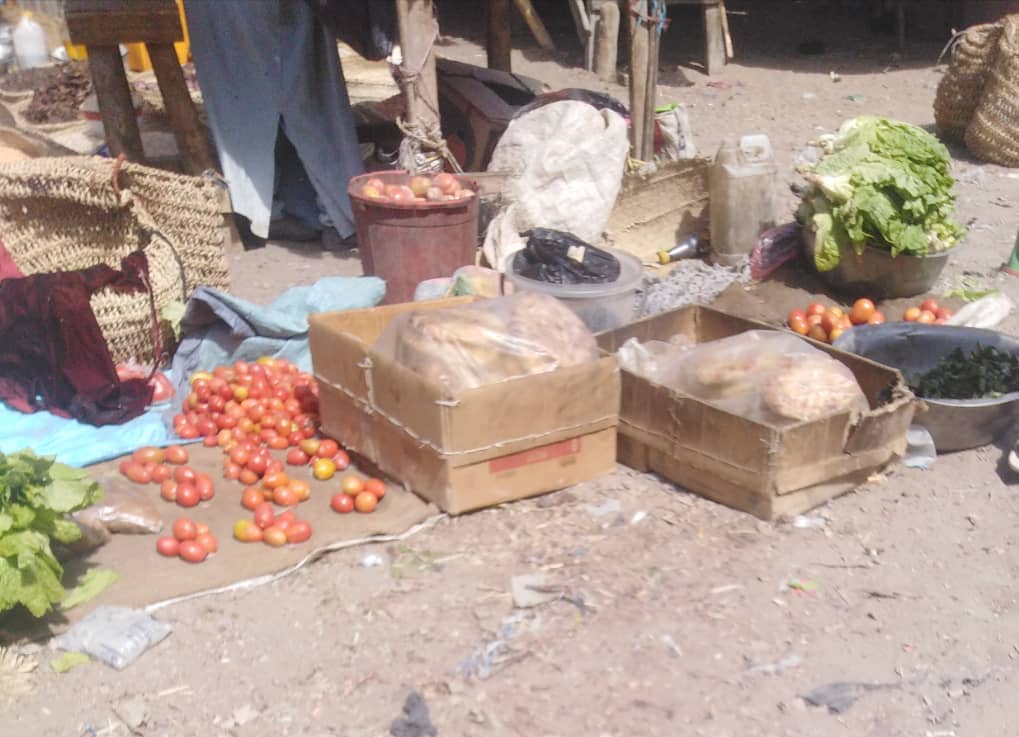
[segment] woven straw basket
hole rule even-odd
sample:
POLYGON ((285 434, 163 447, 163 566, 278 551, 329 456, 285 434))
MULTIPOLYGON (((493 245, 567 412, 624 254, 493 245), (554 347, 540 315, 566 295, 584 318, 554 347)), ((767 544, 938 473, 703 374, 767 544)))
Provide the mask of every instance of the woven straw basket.
POLYGON ((170 325, 158 315, 169 302, 186 300, 198 285, 228 288, 228 270, 223 248, 224 234, 219 189, 213 181, 101 158, 69 157, 37 159, 0 165, 0 237, 15 263, 26 274, 77 270, 104 263, 118 269, 122 258, 140 248, 147 255, 151 293, 122 294, 108 289, 97 292, 90 301, 114 362, 161 363, 174 337, 170 325))
POLYGON ((972 121, 966 131, 964 140, 969 150, 983 160, 1010 167, 1019 167, 1019 15, 1011 15, 1004 19, 996 56, 990 76, 972 121))
POLYGON ((972 26, 962 33, 953 51, 950 66, 938 85, 934 106, 934 114, 938 130, 943 137, 961 142, 979 103, 993 65, 1002 29, 1001 23, 972 26))

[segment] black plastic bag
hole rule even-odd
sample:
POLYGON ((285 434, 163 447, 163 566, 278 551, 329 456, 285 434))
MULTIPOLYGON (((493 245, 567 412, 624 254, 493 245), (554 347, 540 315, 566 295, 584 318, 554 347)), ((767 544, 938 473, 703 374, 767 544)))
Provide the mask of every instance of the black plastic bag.
POLYGON ((526 247, 515 255, 512 266, 516 274, 545 283, 574 285, 581 284, 601 284, 617 281, 620 275, 620 263, 614 255, 591 245, 569 233, 543 228, 536 228, 520 234, 528 239, 526 247))
POLYGON ((391 0, 305 0, 312 8, 318 18, 337 39, 351 46, 358 54, 371 61, 378 61, 387 58, 393 49, 397 25, 395 3, 391 0))
POLYGON ((514 120, 549 104, 564 101, 573 101, 584 102, 599 110, 606 109, 610 110, 627 119, 629 112, 627 107, 617 99, 607 94, 579 88, 568 88, 561 90, 542 94, 538 96, 531 102, 518 109, 513 116, 514 120))

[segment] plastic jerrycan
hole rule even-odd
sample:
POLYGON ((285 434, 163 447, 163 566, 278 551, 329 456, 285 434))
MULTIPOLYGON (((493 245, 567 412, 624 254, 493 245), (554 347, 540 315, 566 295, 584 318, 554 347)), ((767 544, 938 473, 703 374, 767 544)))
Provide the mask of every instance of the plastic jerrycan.
POLYGON ((13 39, 15 55, 19 68, 26 69, 42 66, 48 62, 49 54, 44 30, 32 17, 32 12, 25 11, 13 32, 13 39))
POLYGON ((709 171, 711 260, 722 265, 732 266, 751 253, 761 232, 775 225, 775 183, 777 171, 769 138, 763 134, 744 136, 737 140, 727 140, 722 144, 709 171))

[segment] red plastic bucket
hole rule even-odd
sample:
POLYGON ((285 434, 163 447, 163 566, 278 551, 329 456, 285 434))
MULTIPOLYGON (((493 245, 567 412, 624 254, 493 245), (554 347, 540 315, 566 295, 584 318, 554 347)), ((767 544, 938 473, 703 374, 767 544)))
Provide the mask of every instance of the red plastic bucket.
MULTIPOLYGON (((387 287, 384 303, 389 304, 412 301, 416 287, 423 280, 449 276, 458 268, 475 263, 478 240, 478 196, 447 202, 394 202, 384 199, 363 197, 362 191, 369 180, 378 178, 385 185, 403 185, 409 182, 410 176, 404 171, 383 171, 353 177, 347 187, 353 209, 359 249, 364 273, 385 279, 387 287)), ((459 175, 460 184, 477 192, 477 183, 459 175)))

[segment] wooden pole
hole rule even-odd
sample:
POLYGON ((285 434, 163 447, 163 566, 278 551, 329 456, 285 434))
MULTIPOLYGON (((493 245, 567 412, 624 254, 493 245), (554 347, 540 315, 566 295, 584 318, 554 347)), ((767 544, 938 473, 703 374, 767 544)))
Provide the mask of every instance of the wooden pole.
POLYGON ((704 6, 703 10, 705 30, 705 65, 707 74, 712 75, 722 71, 726 63, 727 57, 724 36, 723 17, 724 7, 718 2, 704 6))
POLYGON ((146 45, 157 80, 167 114, 171 121, 179 150, 191 174, 200 174, 207 170, 216 168, 215 159, 184 79, 174 47, 169 44, 150 44, 146 45))
POLYGON ((645 89, 645 96, 642 145, 640 157, 641 161, 651 161, 654 157, 654 129, 656 117, 657 97, 657 85, 659 61, 660 37, 661 33, 657 22, 649 22, 648 27, 647 78, 645 89))
POLYGON ((615 82, 617 73, 617 60, 619 40, 619 8, 615 3, 607 2, 601 6, 600 15, 600 21, 597 26, 593 69, 600 79, 607 82, 615 82))
POLYGON ((630 15, 630 72, 629 81, 631 124, 631 138, 632 156, 640 158, 644 149, 644 141, 646 98, 646 89, 648 77, 648 66, 649 36, 647 23, 642 20, 647 15, 648 0, 641 0, 637 7, 637 15, 630 15))
POLYGON ((87 49, 89 64, 99 107, 101 112, 107 141, 112 155, 117 156, 124 154, 129 161, 136 163, 146 163, 135 112, 121 54, 118 46, 90 45, 87 49))
POLYGON ((536 40, 543 49, 551 51, 556 51, 555 44, 540 17, 535 10, 530 0, 514 0, 515 5, 525 20, 536 40))
POLYGON ((440 131, 437 83, 433 45, 437 35, 437 30, 432 0, 397 0, 398 25, 403 58, 402 67, 411 76, 405 90, 407 108, 407 120, 409 124, 430 132, 440 131))
POLYGON ((488 68, 511 73, 511 0, 486 0, 487 50, 488 68))

